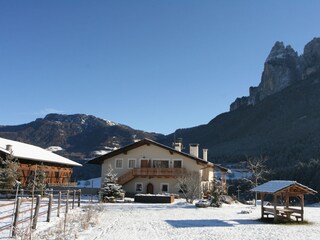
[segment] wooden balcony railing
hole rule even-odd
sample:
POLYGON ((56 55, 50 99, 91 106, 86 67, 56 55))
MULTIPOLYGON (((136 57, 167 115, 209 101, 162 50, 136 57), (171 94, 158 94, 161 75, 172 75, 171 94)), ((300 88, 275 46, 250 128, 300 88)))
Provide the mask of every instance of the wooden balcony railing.
POLYGON ((177 177, 182 175, 187 172, 185 168, 135 168, 120 176, 118 179, 118 183, 122 185, 128 182, 134 178, 137 177, 177 177))
POLYGON ((183 168, 136 168, 134 169, 133 170, 133 175, 136 176, 142 176, 140 177, 149 176, 157 176, 170 177, 174 177, 179 176, 185 173, 187 169, 183 168))

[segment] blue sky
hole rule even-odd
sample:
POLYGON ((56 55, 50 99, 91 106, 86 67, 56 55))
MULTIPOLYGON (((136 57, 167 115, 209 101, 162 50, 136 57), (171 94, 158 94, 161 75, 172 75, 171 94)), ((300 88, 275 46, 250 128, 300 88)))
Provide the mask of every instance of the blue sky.
POLYGON ((248 95, 248 88, 259 84, 265 59, 276 41, 283 41, 285 45, 290 45, 301 55, 304 45, 315 37, 320 37, 320 1, 274 0, 265 1, 247 0, 240 1, 140 0, 115 1, 100 0, 12 1, 0 0, 0 72, 2 112, 0 116, 0 125, 13 125, 25 123, 44 117, 47 113, 54 112, 66 114, 83 113, 125 124, 137 129, 168 134, 179 128, 185 128, 207 123, 217 115, 229 110, 230 103, 237 97, 248 95))

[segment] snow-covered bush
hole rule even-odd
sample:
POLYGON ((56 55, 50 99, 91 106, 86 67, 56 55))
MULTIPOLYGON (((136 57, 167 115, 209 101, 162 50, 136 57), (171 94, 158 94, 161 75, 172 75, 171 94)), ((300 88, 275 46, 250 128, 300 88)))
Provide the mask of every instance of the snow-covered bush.
POLYGON ((117 184, 117 180, 116 173, 114 173, 112 168, 113 167, 109 166, 105 174, 104 179, 103 186, 101 190, 102 194, 102 200, 105 202, 114 202, 115 200, 120 198, 120 199, 124 198, 124 192, 121 185, 117 184))

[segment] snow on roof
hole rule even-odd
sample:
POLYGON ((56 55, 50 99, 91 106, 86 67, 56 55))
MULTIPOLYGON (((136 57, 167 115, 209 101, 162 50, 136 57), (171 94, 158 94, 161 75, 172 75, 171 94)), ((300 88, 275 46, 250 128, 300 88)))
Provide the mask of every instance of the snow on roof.
POLYGON ((167 149, 171 152, 174 152, 185 156, 194 160, 198 161, 198 163, 204 164, 211 167, 214 166, 222 171, 229 173, 229 169, 223 167, 219 165, 216 165, 200 158, 184 152, 179 151, 175 149, 162 144, 147 138, 145 138, 137 142, 132 143, 124 147, 115 150, 90 160, 88 163, 91 164, 101 164, 107 159, 116 156, 129 150, 133 149, 146 145, 152 144, 158 147, 165 148, 163 149, 167 149))
POLYGON ((251 190, 251 191, 260 192, 271 193, 275 193, 289 187, 294 185, 298 185, 299 187, 304 189, 308 192, 313 193, 317 192, 316 191, 295 181, 281 180, 273 180, 258 186, 252 189, 251 190))
POLYGON ((23 158, 23 159, 39 161, 44 162, 56 163, 75 166, 82 166, 82 165, 74 161, 73 161, 44 149, 36 146, 16 141, 0 138, 0 151, 10 154, 10 151, 7 150, 7 145, 11 145, 12 147, 12 155, 17 158, 23 158))

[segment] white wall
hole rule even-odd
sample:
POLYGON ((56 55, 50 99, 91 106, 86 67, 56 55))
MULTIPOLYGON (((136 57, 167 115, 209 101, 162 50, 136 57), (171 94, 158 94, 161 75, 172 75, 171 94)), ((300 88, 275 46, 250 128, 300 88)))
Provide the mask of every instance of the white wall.
MULTIPOLYGON (((173 160, 182 160, 182 167, 189 171, 199 171, 201 175, 202 173, 201 169, 205 166, 201 164, 197 164, 197 161, 172 151, 167 150, 152 144, 148 145, 144 145, 134 149, 127 151, 127 154, 123 154, 123 153, 104 161, 102 165, 102 171, 101 175, 103 180, 106 171, 110 165, 118 177, 130 171, 128 167, 128 163, 129 159, 136 159, 136 168, 140 168, 140 163, 142 159, 159 160, 169 160, 169 167, 173 167, 173 160), (123 165, 121 169, 117 169, 115 165, 117 159, 122 159, 123 165)), ((124 190, 128 192, 135 192, 135 182, 139 181, 143 183, 144 187, 144 194, 146 191, 146 187, 149 182, 153 183, 154 187, 154 193, 160 193, 160 183, 169 183, 170 185, 169 189, 170 193, 178 193, 178 189, 176 188, 177 182, 174 178, 154 178, 136 178, 132 180, 128 183, 123 186, 124 190)), ((209 177, 209 170, 205 170, 206 176, 209 177)))

